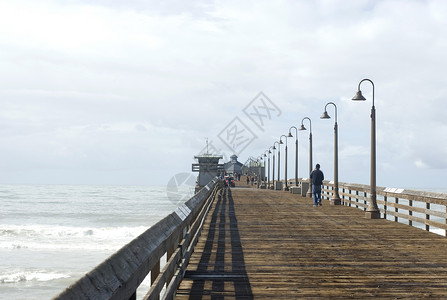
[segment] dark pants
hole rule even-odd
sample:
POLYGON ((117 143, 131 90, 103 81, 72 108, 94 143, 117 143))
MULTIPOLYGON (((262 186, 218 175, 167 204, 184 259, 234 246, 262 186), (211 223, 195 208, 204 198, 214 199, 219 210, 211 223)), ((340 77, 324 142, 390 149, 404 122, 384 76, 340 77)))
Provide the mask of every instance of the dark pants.
POLYGON ((316 206, 319 204, 321 204, 321 185, 312 185, 312 193, 315 207, 316 206))

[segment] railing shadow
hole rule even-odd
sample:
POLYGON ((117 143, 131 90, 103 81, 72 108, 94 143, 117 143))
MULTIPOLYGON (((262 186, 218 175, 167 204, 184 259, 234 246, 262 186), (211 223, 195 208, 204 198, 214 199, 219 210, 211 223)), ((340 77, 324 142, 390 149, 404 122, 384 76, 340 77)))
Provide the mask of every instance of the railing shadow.
POLYGON ((224 188, 218 196, 215 209, 212 215, 206 242, 196 271, 186 271, 184 279, 193 281, 189 296, 195 299, 201 299, 203 295, 209 296, 213 299, 222 299, 226 296, 231 296, 237 299, 253 299, 253 296, 249 280, 246 271, 244 258, 232 194, 230 188, 224 188), (229 256, 231 252, 231 261, 225 261, 229 256))

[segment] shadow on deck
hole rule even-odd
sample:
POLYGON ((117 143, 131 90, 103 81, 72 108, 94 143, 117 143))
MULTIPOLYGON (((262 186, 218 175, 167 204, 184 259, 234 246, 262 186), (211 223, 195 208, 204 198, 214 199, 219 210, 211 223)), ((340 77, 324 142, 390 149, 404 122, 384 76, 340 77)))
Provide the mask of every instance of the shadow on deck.
MULTIPOLYGON (((246 271, 244 258, 232 194, 231 189, 225 189, 218 195, 208 228, 208 233, 204 245, 195 251, 200 257, 194 268, 188 267, 183 280, 183 286, 188 285, 187 289, 181 286, 177 292, 177 297, 186 296, 196 299, 200 299, 204 296, 210 296, 214 299, 225 298, 229 296, 238 299, 253 299, 252 291, 246 271)), ((193 261, 190 266, 194 265, 193 261)))

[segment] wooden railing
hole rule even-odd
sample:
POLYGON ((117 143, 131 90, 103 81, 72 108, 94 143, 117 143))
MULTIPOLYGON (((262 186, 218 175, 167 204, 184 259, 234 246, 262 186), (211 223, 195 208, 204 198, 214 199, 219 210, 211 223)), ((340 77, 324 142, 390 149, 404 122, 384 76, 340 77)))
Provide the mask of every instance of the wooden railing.
MULTIPOLYGON (((445 234, 447 227, 447 194, 394 188, 377 187, 376 193, 378 206, 383 217, 389 220, 403 223, 430 231, 434 229, 440 229, 439 233, 445 234)), ((365 185, 339 182, 339 194, 343 205, 354 207, 365 210, 368 205, 370 189, 370 185, 365 185)), ((324 181, 322 191, 322 197, 325 199, 330 199, 334 192, 334 182, 324 181)))
POLYGON ((150 272, 151 278, 151 287, 143 299, 159 299, 162 289, 166 287, 165 293, 161 295, 163 299, 172 299, 185 271, 194 247, 200 235, 204 218, 217 192, 222 186, 221 181, 216 178, 175 211, 151 227, 146 231, 121 249, 54 298, 59 300, 72 299, 136 299, 136 290, 150 272), (166 264, 160 272, 160 261, 165 254, 167 258, 166 264))
MULTIPOLYGON (((382 217, 386 219, 431 231, 435 231, 440 234, 447 235, 447 194, 394 188, 376 187, 377 201, 382 217)), ((369 201, 370 187, 369 185, 356 184, 339 182, 339 195, 343 205, 366 210, 369 201)), ((322 198, 328 200, 333 196, 334 190, 334 183, 331 181, 324 181, 322 189, 322 198)), ((303 183, 308 184, 309 182, 308 178, 298 178, 299 186, 303 183)), ((295 185, 295 179, 288 179, 288 186, 291 187, 295 185)), ((266 182, 267 186, 270 183, 266 182)))

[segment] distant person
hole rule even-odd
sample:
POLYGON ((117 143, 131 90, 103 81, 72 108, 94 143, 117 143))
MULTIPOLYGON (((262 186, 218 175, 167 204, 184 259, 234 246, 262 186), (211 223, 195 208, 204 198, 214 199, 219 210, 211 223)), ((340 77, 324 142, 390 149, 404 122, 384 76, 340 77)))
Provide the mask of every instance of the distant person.
POLYGON ((254 176, 251 176, 251 184, 253 187, 254 181, 254 176))
POLYGON ((247 185, 249 185, 250 179, 248 175, 247 174, 246 181, 247 185))
POLYGON ((312 192, 314 203, 314 207, 321 206, 322 206, 321 199, 321 187, 324 179, 324 175, 322 171, 320 169, 320 165, 316 163, 316 168, 312 171, 310 175, 310 179, 312 180, 312 192))

